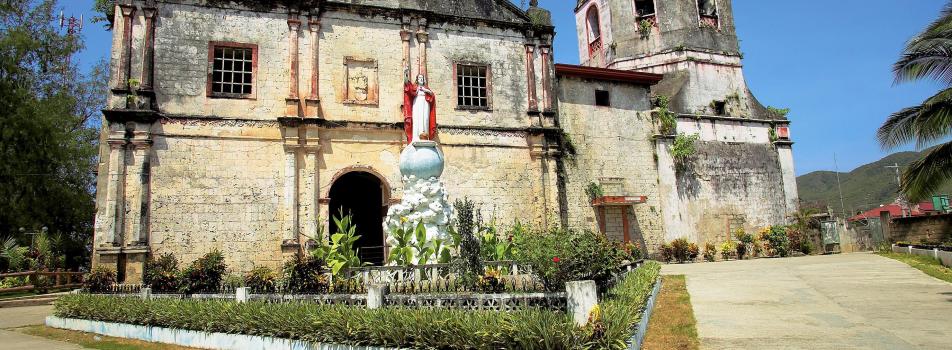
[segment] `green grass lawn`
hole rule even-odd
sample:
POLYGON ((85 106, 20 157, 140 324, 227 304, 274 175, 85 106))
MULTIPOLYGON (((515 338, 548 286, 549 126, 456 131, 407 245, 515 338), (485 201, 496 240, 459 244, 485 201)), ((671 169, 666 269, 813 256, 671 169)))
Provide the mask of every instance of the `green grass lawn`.
POLYGON ((916 255, 904 254, 889 252, 877 252, 878 255, 900 261, 920 270, 928 275, 947 282, 952 283, 952 269, 944 266, 937 260, 931 257, 916 255))
POLYGON ((31 335, 64 342, 76 344, 83 347, 88 348, 104 350, 136 350, 140 349, 149 350, 188 350, 193 348, 184 347, 173 345, 146 342, 135 340, 110 337, 89 333, 52 328, 44 326, 31 326, 17 329, 20 332, 31 335))

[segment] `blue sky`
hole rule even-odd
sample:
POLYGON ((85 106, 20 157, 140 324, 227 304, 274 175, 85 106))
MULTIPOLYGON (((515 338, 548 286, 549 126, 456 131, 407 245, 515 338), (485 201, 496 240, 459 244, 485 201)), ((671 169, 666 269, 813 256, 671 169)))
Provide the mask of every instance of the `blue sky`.
MULTIPOLYGON (((937 17, 945 0, 805 0, 791 1, 733 0, 735 21, 744 54, 745 75, 751 90, 763 104, 791 108, 792 132, 797 174, 833 169, 833 153, 837 154, 840 170, 845 171, 878 159, 891 152, 882 151, 875 139, 876 130, 889 114, 920 102, 940 89, 942 85, 932 82, 894 84, 891 69, 905 42, 937 17)), ((556 61, 560 63, 578 63, 574 16, 574 0, 540 0, 540 5, 552 10, 557 32, 555 50, 556 61)), ((111 34, 95 24, 87 24, 84 33, 87 48, 77 56, 84 69, 108 56, 111 34)), ((66 14, 93 16, 90 11, 92 0, 60 0, 66 14)))

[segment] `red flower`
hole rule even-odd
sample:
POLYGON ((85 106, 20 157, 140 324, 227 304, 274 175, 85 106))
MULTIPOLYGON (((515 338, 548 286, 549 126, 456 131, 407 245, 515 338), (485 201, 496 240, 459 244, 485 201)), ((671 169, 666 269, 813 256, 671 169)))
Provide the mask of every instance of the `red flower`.
POLYGON ((556 263, 559 263, 560 262, 560 258, 558 257, 553 257, 552 261, 556 263))

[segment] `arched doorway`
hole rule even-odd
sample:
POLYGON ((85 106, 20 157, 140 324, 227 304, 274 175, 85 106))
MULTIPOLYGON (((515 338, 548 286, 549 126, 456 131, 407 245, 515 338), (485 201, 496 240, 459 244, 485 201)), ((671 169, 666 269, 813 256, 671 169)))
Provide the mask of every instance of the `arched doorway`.
MULTIPOLYGON (((379 265, 384 264, 385 252, 384 234, 382 226, 387 209, 385 202, 385 187, 378 177, 368 172, 354 171, 340 176, 332 185, 329 194, 329 217, 337 217, 342 209, 343 215, 351 214, 353 222, 356 226, 356 233, 361 236, 356 245, 361 261, 379 265)), ((332 219, 329 220, 329 235, 337 234, 337 228, 332 219)))

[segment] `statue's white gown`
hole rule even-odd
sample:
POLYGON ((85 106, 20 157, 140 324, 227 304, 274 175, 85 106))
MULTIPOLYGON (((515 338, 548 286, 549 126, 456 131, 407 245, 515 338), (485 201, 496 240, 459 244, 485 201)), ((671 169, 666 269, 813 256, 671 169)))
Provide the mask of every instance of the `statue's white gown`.
POLYGON ((412 108, 412 141, 416 142, 420 140, 420 134, 428 134, 429 130, 429 122, 430 106, 425 97, 426 94, 421 86, 417 88, 417 96, 414 100, 412 108))

